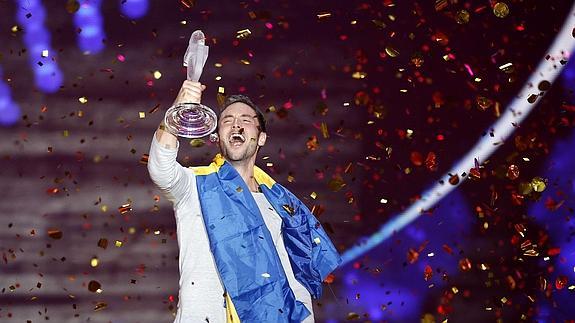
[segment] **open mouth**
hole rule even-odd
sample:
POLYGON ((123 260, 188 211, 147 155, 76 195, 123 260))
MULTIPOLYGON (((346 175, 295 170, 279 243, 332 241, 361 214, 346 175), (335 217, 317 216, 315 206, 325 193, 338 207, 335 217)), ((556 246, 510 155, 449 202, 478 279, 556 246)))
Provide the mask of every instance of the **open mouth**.
POLYGON ((232 133, 229 138, 229 141, 232 146, 238 146, 242 145, 245 141, 245 138, 243 134, 241 133, 232 133))

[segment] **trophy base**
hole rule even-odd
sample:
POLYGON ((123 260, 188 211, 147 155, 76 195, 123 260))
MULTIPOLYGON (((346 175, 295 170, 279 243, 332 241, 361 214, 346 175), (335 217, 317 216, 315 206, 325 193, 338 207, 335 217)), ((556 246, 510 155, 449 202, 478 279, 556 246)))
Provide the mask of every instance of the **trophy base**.
POLYGON ((164 122, 167 131, 179 137, 192 138, 199 138, 207 136, 215 130, 217 126, 217 117, 213 110, 206 106, 198 103, 183 103, 171 107, 166 111, 164 122))

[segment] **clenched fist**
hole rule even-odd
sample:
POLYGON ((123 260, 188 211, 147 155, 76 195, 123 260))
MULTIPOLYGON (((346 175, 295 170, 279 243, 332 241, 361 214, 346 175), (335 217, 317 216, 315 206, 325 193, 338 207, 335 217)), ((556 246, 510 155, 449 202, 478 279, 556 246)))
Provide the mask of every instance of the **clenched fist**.
POLYGON ((182 85, 174 103, 176 105, 182 103, 200 103, 201 101, 202 92, 207 87, 199 82, 195 82, 187 80, 185 80, 182 85))

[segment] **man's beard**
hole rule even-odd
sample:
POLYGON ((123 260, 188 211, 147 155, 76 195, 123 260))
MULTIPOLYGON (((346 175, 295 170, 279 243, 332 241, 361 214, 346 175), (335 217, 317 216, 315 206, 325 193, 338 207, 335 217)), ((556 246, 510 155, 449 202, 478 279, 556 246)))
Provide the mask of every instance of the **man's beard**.
POLYGON ((220 149, 223 156, 227 160, 236 162, 241 161, 245 161, 249 160, 252 156, 256 154, 257 148, 250 145, 250 143, 245 143, 249 146, 240 148, 240 150, 236 150, 230 147, 226 147, 226 145, 221 144, 220 149))

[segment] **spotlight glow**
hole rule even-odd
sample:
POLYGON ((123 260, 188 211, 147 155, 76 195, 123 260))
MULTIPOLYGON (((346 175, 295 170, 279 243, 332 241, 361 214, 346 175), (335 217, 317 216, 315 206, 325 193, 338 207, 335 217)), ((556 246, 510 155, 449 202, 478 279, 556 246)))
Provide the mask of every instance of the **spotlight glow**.
POLYGON ((5 126, 9 126, 15 124, 18 120, 20 116, 20 109, 18 105, 12 100, 10 89, 8 85, 2 81, 3 79, 2 71, 0 68, 0 125, 5 126))
POLYGON ((52 54, 56 52, 51 48, 50 41, 50 35, 44 26, 44 22, 46 13, 44 8, 39 0, 18 0, 17 20, 23 27, 24 34, 23 39, 28 51, 29 61, 33 69, 35 77, 35 84, 37 88, 46 93, 52 93, 57 91, 63 83, 63 75, 56 63, 56 57, 52 54))
POLYGON ((81 50, 86 54, 94 54, 99 52, 104 49, 105 34, 103 30, 103 21, 101 11, 101 0, 81 0, 79 9, 74 16, 74 22, 77 29, 81 30, 78 34, 77 43, 81 50))
POLYGON ((148 5, 148 0, 120 0, 120 7, 122 14, 132 19, 138 19, 143 17, 147 13, 149 4, 148 5))

